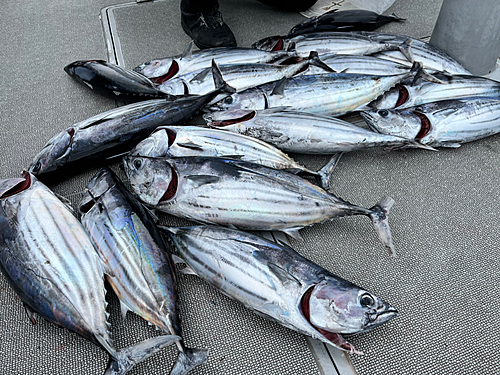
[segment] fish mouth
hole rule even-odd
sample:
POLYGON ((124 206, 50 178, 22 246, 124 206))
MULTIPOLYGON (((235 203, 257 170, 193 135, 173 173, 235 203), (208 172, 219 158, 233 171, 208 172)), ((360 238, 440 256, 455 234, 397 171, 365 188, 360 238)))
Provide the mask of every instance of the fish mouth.
POLYGON ((366 329, 362 331, 364 332, 370 330, 379 326, 398 316, 398 312, 396 308, 393 307, 386 303, 384 305, 384 310, 368 316, 368 321, 366 325, 366 329))
POLYGON ((307 321, 311 327, 312 327, 321 334, 324 338, 330 342, 336 347, 351 354, 364 354, 356 349, 353 345, 346 341, 342 335, 337 333, 327 331, 323 329, 317 327, 312 324, 310 320, 310 314, 309 303, 312 292, 316 285, 313 285, 306 291, 302 297, 300 304, 301 310, 304 317, 307 321))

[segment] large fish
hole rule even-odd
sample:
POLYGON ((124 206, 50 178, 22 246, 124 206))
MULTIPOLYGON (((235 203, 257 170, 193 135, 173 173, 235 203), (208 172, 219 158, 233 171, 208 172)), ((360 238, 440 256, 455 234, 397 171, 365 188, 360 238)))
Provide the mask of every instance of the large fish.
POLYGON ((328 54, 367 55, 389 50, 398 50, 400 45, 393 43, 389 43, 382 41, 378 41, 357 33, 345 32, 320 32, 318 33, 313 33, 291 37, 273 36, 262 39, 252 45, 253 48, 265 51, 284 51, 295 52, 300 56, 305 57, 309 55, 311 51, 316 51, 319 55, 328 54))
POLYGON ((182 55, 152 60, 144 63, 134 68, 135 71, 142 74, 150 79, 154 84, 159 85, 171 79, 200 69, 209 68, 214 59, 218 65, 249 63, 273 63, 295 55, 294 53, 282 51, 278 52, 269 52, 256 50, 252 48, 242 48, 238 47, 205 49, 191 52, 192 43, 190 43, 182 55))
POLYGON ((380 76, 343 73, 334 73, 300 76, 281 80, 277 83, 270 83, 259 86, 228 96, 214 105, 208 106, 208 110, 252 109, 257 110, 279 107, 290 107, 297 111, 313 113, 322 115, 337 116, 353 111, 362 109, 364 106, 401 81, 413 76, 420 68, 416 65, 410 72, 396 75, 380 76))
POLYGON ((216 66, 214 66, 217 89, 207 95, 199 96, 187 96, 173 101, 162 99, 158 99, 126 105, 103 113, 78 123, 54 136, 35 157, 28 170, 36 175, 53 171, 74 162, 84 159, 101 159, 129 151, 132 147, 147 136, 158 126, 168 124, 173 124, 186 121, 192 117, 205 105, 222 92, 233 93, 234 89, 223 82, 216 66))
POLYGON ((480 77, 469 75, 456 75, 436 74, 434 75, 441 83, 428 82, 428 81, 417 84, 405 84, 401 83, 387 91, 368 105, 372 109, 391 109, 395 108, 402 109, 437 101, 466 98, 496 98, 500 99, 500 82, 495 81, 484 77, 480 77))
POLYGON ((101 94, 115 99, 127 101, 133 101, 157 98, 166 98, 173 100, 173 96, 159 90, 155 88, 154 84, 146 77, 132 70, 128 70, 114 64, 109 63, 103 60, 84 60, 82 61, 76 61, 67 65, 64 69, 66 73, 91 89, 101 94))
POLYGON ((309 154, 331 154, 359 150, 374 147, 400 147, 409 143, 414 144, 418 147, 424 147, 418 143, 398 136, 381 134, 359 127, 340 119, 278 108, 257 111, 251 110, 232 110, 212 113, 203 115, 208 126, 229 131, 263 140, 286 152, 309 154))
POLYGON ((469 142, 499 133, 500 129, 500 99, 474 98, 470 99, 460 99, 436 102, 401 110, 379 110, 365 111, 361 114, 370 127, 375 131, 385 134, 400 136, 434 147, 459 147, 461 143, 469 142))
MULTIPOLYGON (((93 241, 100 257, 113 274, 106 277, 120 300, 123 317, 130 310, 170 335, 181 336, 181 328, 178 314, 175 270, 168 251, 155 225, 142 205, 132 195, 109 169, 101 169, 87 185, 87 194, 80 204, 81 222, 93 241)), ((171 374, 178 375, 187 373, 193 368, 205 362, 208 356, 208 349, 190 349, 185 347, 182 341, 178 340, 179 357, 171 374)))
POLYGON ((340 11, 335 9, 318 16, 312 17, 294 26, 287 35, 289 37, 305 34, 319 32, 341 31, 345 32, 352 31, 372 31, 390 22, 402 22, 406 20, 393 15, 382 15, 372 11, 359 9, 355 9, 340 11))
POLYGON ((36 322, 34 312, 60 326, 77 333, 107 351, 110 356, 110 363, 105 375, 123 375, 137 363, 173 341, 178 340, 179 336, 162 336, 147 340, 136 345, 119 350, 114 348, 108 329, 104 282, 105 265, 100 260, 91 241, 80 223, 67 206, 63 203, 44 185, 28 172, 24 172, 24 177, 0 181, 0 268, 14 290, 20 297, 33 324, 36 322))
POLYGON ((124 159, 124 167, 131 186, 137 196, 148 205, 176 216, 204 223, 224 225, 245 229, 281 231, 298 238, 298 229, 331 219, 348 215, 366 215, 370 218, 384 246, 394 255, 394 247, 388 221, 388 213, 394 201, 386 196, 376 205, 369 209, 356 206, 340 199, 297 175, 252 163, 218 158, 192 157, 164 158, 150 158, 127 155, 124 159))
MULTIPOLYGON (((335 166, 338 158, 331 159, 333 166, 329 163, 317 173, 302 166, 274 146, 255 138, 235 133, 215 129, 203 128, 195 126, 163 126, 158 128, 148 137, 131 150, 130 155, 153 157, 170 157, 199 156, 220 157, 251 162, 277 169, 282 169, 303 176, 311 176, 320 180, 323 189, 329 189, 330 172, 335 166)), ((377 134, 377 136, 386 137, 377 134)))
POLYGON ((199 226, 180 228, 164 228, 183 259, 195 273, 229 297, 237 300, 256 313, 289 328, 351 353, 360 353, 341 336, 344 334, 354 334, 370 330, 397 316, 397 310, 386 302, 369 292, 335 275, 300 255, 287 245, 279 245, 252 234, 216 226, 199 226))

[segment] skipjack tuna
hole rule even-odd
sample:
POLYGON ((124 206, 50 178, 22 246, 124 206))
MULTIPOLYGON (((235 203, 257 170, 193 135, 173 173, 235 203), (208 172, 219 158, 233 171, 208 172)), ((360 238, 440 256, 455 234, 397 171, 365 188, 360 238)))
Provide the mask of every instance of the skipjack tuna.
POLYGON ((381 133, 402 136, 433 147, 459 147, 461 143, 469 142, 499 133, 500 129, 500 99, 492 99, 460 99, 436 102, 401 110, 375 110, 362 112, 361 114, 367 123, 373 130, 381 133))
POLYGON ((214 77, 217 89, 207 95, 199 96, 187 96, 173 101, 158 99, 143 102, 135 103, 108 111, 76 124, 51 138, 40 152, 36 155, 29 169, 33 174, 37 175, 56 170, 70 163, 85 159, 100 159, 113 156, 128 151, 160 125, 182 122, 191 118, 205 105, 221 93, 234 93, 234 89, 228 86, 222 79, 218 68, 214 65, 214 77))
POLYGON ((234 110, 215 112, 203 115, 208 126, 241 134, 263 140, 286 152, 309 154, 329 154, 359 150, 374 147, 399 147, 409 144, 422 148, 428 148, 414 141, 397 136, 382 134, 358 127, 340 119, 278 108, 257 111, 249 110, 234 110))
POLYGON ((194 157, 162 158, 150 158, 130 156, 124 158, 124 168, 133 190, 144 203, 157 209, 176 216, 204 223, 232 226, 243 229, 268 230, 278 230, 299 238, 298 229, 331 219, 351 215, 366 215, 370 218, 382 242, 391 254, 395 255, 387 215, 394 201, 386 196, 376 205, 369 209, 356 206, 340 199, 302 178, 293 174, 252 163, 218 158, 194 157))
POLYGON ((147 77, 156 85, 160 85, 168 80, 200 69, 209 68, 214 59, 218 65, 246 63, 275 63, 295 55, 294 53, 281 51, 275 52, 260 51, 252 48, 245 48, 235 47, 204 49, 191 52, 192 43, 190 43, 182 55, 153 60, 142 64, 133 70, 147 77))
POLYGON ((0 181, 0 268, 14 290, 22 300, 29 318, 35 324, 35 313, 56 324, 77 333, 107 351, 110 356, 110 363, 105 375, 122 375, 129 371, 135 364, 179 338, 178 336, 162 336, 147 340, 133 346, 118 350, 114 348, 108 329, 104 282, 105 265, 100 261, 91 241, 80 223, 65 204, 58 199, 49 189, 28 172, 24 172, 24 177, 0 181))
MULTIPOLYGON (((131 150, 130 155, 153 157, 207 156, 212 157, 220 157, 251 162, 277 169, 282 169, 303 176, 311 176, 319 179, 324 189, 329 189, 330 172, 336 166, 329 163, 318 172, 311 171, 296 162, 277 148, 258 139, 235 133, 215 129, 203 128, 195 126, 166 126, 158 128, 148 137, 131 150)), ((331 163, 336 164, 338 158, 334 158, 331 163)), ((374 132, 377 136, 386 137, 378 134, 374 132)))
POLYGON ((491 79, 469 75, 456 75, 437 74, 433 75, 442 83, 427 82, 423 82, 419 84, 399 84, 387 91, 378 98, 369 104, 368 106, 374 109, 391 109, 396 108, 401 109, 438 101, 465 98, 496 98, 500 99, 500 83, 491 79))
POLYGON ((381 15, 375 12, 367 10, 356 9, 341 11, 335 9, 318 16, 309 18, 293 27, 288 34, 288 37, 304 34, 319 32, 341 31, 345 32, 362 30, 371 31, 385 24, 392 22, 402 22, 406 20, 393 15, 381 15))
POLYGON ((290 247, 284 244, 280 245, 249 233, 216 226, 198 226, 181 228, 163 228, 170 237, 182 259, 188 264, 190 270, 218 289, 224 294, 238 301, 258 314, 289 328, 351 353, 362 354, 343 338, 342 334, 353 334, 368 331, 392 319, 397 316, 397 310, 386 302, 366 290, 336 276, 320 266, 301 256, 290 247))
POLYGON ((146 77, 132 70, 128 70, 114 64, 101 60, 88 60, 84 61, 76 61, 66 66, 64 69, 69 75, 93 90, 101 94, 118 100, 133 101, 157 98, 167 98, 173 100, 174 97, 155 88, 154 84, 146 77))
MULTIPOLYGON (((87 194, 80 204, 81 222, 93 241, 100 257, 113 274, 106 277, 120 300, 123 318, 129 309, 168 334, 181 336, 181 328, 178 314, 175 270, 167 249, 155 225, 141 204, 132 195, 109 169, 101 169, 87 185, 87 194)), ((193 368, 205 362, 208 356, 208 349, 190 349, 185 347, 181 340, 176 341, 179 352, 179 356, 171 374, 186 374, 193 368)))

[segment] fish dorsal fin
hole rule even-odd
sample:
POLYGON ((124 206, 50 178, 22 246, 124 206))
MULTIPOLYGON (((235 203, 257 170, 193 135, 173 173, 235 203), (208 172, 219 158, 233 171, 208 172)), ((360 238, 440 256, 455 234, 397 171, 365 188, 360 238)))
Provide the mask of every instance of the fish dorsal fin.
POLYGON ((69 210, 74 213, 74 209, 71 204, 71 201, 65 197, 59 194, 54 192, 54 194, 69 210))
POLYGON ((292 229, 288 229, 282 230, 284 233, 294 239, 298 240, 303 241, 303 239, 299 232, 299 228, 296 228, 292 229))
POLYGON ((192 54, 192 49, 194 41, 192 41, 189 43, 188 44, 180 57, 180 59, 186 58, 190 58, 192 54))
POLYGON ((203 147, 193 142, 181 143, 177 142, 176 144, 180 147, 196 150, 202 151, 203 149, 203 147))
POLYGON ((400 53, 401 52, 409 62, 413 63, 415 62, 413 54, 411 48, 413 41, 410 39, 408 39, 403 43, 399 46, 400 53))
POLYGON ((132 310, 123 302, 120 299, 120 306, 122 319, 125 320, 127 312, 132 310))
POLYGON ((290 283, 298 285, 301 285, 301 282, 295 277, 283 268, 282 267, 271 262, 268 262, 267 264, 269 271, 273 273, 281 282, 284 285, 290 284, 290 283))
POLYGON ((207 184, 215 183, 219 181, 220 179, 219 177, 211 175, 189 175, 185 177, 186 179, 190 180, 197 185, 197 187, 207 184))
POLYGON ((277 82, 271 94, 272 95, 278 95, 283 96, 284 94, 285 83, 287 82, 287 78, 285 77, 284 77, 277 82))

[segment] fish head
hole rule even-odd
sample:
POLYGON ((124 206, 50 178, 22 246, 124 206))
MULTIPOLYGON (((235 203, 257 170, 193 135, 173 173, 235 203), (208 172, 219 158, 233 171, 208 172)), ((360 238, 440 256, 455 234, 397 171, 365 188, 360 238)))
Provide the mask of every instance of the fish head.
POLYGON ((207 107, 209 111, 224 111, 238 109, 252 109, 259 110, 267 108, 268 102, 264 93, 259 90, 250 89, 243 92, 237 93, 227 96, 223 99, 207 107))
POLYGON ((107 62, 103 60, 83 60, 79 61, 76 61, 65 66, 64 69, 67 74, 84 84, 93 89, 94 83, 98 75, 96 68, 99 69, 99 67, 103 65, 107 65, 107 62))
POLYGON ((218 111, 204 114, 203 117, 209 127, 223 129, 227 128, 232 125, 238 125, 246 122, 251 120, 255 117, 257 113, 255 110, 239 109, 234 109, 236 110, 218 111))
POLYGON ((260 40, 252 44, 252 48, 253 48, 265 51, 277 51, 286 50, 286 42, 283 37, 279 36, 270 36, 272 37, 267 37, 260 40))
POLYGON ((397 316, 397 310, 389 304, 371 293, 358 287, 350 282, 341 279, 330 277, 326 277, 325 279, 308 290, 302 301, 302 308, 309 316, 308 320, 319 332, 328 335, 328 333, 347 334, 358 333, 372 329, 388 321, 397 316))
POLYGON ((400 100, 400 91, 397 87, 393 87, 368 104, 368 107, 379 110, 382 109, 391 109, 399 107, 403 103, 399 104, 400 100))
POLYGON ((177 134, 176 130, 166 127, 162 126, 157 128, 145 139, 139 143, 131 150, 130 154, 133 155, 151 157, 164 157, 169 155, 169 150, 172 145, 175 141, 177 134))
POLYGON ((133 69, 135 71, 147 77, 156 85, 160 85, 172 78, 176 76, 180 73, 180 68, 178 62, 173 58, 167 58, 161 59, 153 60, 146 62, 133 69))
POLYGON ((138 156, 128 156, 123 158, 125 172, 133 190, 140 199, 148 205, 155 206, 162 202, 167 201, 173 198, 177 190, 177 174, 168 161, 162 158, 154 158, 138 156))
POLYGON ((75 134, 75 128, 69 128, 56 135, 48 141, 44 147, 36 156, 28 169, 32 174, 37 175, 55 170, 60 167, 66 164, 69 154, 71 150, 72 140, 75 134))
POLYGON ((416 139, 422 127, 422 122, 419 116, 410 110, 394 110, 382 109, 380 110, 361 111, 360 113, 371 130, 383 134, 402 137, 408 139, 416 139))
POLYGON ((170 95, 175 95, 179 96, 184 95, 188 95, 189 93, 189 89, 185 83, 181 78, 175 78, 168 80, 161 84, 162 85, 157 86, 157 89, 161 91, 170 95))

